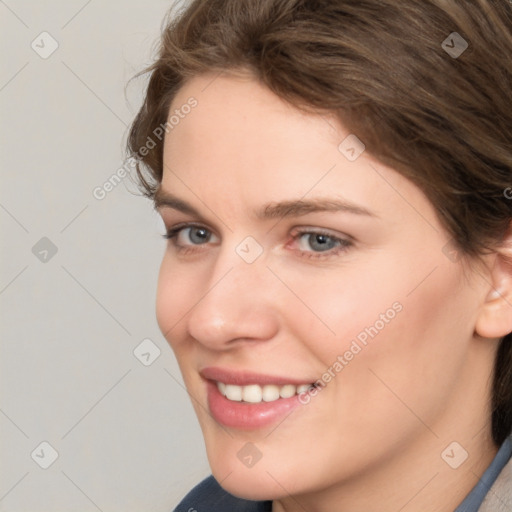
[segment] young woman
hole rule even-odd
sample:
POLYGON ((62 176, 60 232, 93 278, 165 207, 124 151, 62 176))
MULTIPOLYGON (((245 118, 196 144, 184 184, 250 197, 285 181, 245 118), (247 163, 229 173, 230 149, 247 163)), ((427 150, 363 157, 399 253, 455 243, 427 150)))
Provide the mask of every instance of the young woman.
POLYGON ((158 323, 176 355, 203 432, 213 476, 197 486, 178 507, 177 511, 450 512, 512 511, 512 104, 512 4, 506 0, 257 0, 196 0, 171 18, 163 34, 159 58, 152 68, 145 101, 131 129, 128 148, 138 161, 141 183, 165 222, 168 242, 160 271, 157 308, 158 323))

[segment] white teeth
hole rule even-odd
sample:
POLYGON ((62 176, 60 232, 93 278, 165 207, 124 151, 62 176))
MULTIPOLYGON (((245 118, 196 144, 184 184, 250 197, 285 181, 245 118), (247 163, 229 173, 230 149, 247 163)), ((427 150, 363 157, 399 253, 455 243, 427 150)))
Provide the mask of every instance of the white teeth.
POLYGON ((262 397, 264 402, 269 402, 277 400, 280 396, 279 387, 276 385, 265 385, 263 388, 263 395, 262 397))
POLYGON ((243 401, 253 403, 257 403, 262 401, 262 388, 258 385, 250 385, 242 387, 242 395, 243 401))
POLYGON ((289 398, 296 394, 296 386, 292 385, 285 385, 280 388, 280 397, 283 398, 289 398))
POLYGON ((234 401, 242 401, 242 388, 241 386, 231 385, 226 385, 225 390, 225 395, 227 399, 234 401))
POLYGON ((283 386, 271 385, 267 385, 261 386, 256 384, 241 386, 217 382, 217 386, 221 394, 231 401, 242 401, 250 403, 271 402, 283 398, 289 398, 298 393, 304 392, 310 389, 312 385, 308 384, 297 386, 289 384, 283 386))

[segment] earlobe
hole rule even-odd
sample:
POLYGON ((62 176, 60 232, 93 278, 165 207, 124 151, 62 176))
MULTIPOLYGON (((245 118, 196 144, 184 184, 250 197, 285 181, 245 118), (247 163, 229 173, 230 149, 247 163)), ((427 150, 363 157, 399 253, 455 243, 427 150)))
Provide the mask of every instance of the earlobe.
POLYGON ((475 328, 477 334, 486 338, 500 338, 512 332, 512 222, 504 238, 502 246, 496 250, 496 254, 493 265, 488 275, 490 284, 488 288, 488 292, 482 305, 475 328))

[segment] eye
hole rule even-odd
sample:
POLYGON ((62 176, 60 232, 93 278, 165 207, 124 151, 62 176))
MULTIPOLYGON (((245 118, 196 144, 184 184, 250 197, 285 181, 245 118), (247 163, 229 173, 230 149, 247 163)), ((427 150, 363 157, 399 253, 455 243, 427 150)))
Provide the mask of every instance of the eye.
POLYGON ((213 241, 217 241, 217 237, 209 230, 203 226, 195 225, 190 225, 186 226, 180 225, 168 230, 164 237, 172 242, 177 247, 188 247, 196 245, 202 245, 213 241))
POLYGON ((309 257, 324 257, 333 256, 341 252, 346 250, 353 245, 351 241, 322 231, 303 230, 294 234, 294 239, 293 241, 298 251, 309 257))
POLYGON ((338 245, 339 240, 331 236, 321 233, 305 233, 300 236, 299 240, 300 250, 307 250, 311 249, 316 252, 323 252, 328 251, 332 249, 338 245))

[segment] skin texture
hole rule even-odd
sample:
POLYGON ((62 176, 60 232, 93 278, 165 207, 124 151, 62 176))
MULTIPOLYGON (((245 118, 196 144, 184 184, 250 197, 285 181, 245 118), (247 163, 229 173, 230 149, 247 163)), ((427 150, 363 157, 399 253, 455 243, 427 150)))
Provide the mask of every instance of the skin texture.
MULTIPOLYGON (((454 261, 443 250, 450 239, 422 191, 395 171, 380 164, 365 151, 352 163, 337 148, 349 133, 332 116, 306 114, 288 105, 252 78, 226 74, 197 76, 183 86, 171 105, 171 111, 194 96, 199 104, 166 135, 161 189, 192 205, 201 215, 186 214, 164 205, 159 210, 168 230, 183 222, 198 224, 211 232, 210 240, 199 244, 188 229, 167 244, 160 272, 157 302, 157 321, 175 353, 201 425, 213 474, 228 492, 251 499, 274 499, 273 511, 412 511, 423 510, 452 511, 471 489, 497 452, 490 435, 490 379, 499 336, 512 327, 501 300, 510 287, 510 271, 493 255, 486 257, 486 267, 463 267, 463 260, 454 261), (208 413, 206 386, 198 371, 208 365, 315 382, 349 349, 353 340, 397 302, 402 308, 333 378, 309 403, 296 409, 279 424, 251 431, 222 427, 208 413), (372 216, 343 212, 317 212, 286 218, 260 219, 255 213, 268 203, 313 198, 344 199, 373 212, 372 216), (316 252, 309 236, 296 234, 321 230, 352 243, 340 251, 316 252), (252 263, 246 263, 235 250, 247 236, 254 237, 264 252, 252 263), (450 467, 440 454, 455 440, 469 455, 457 469, 450 467), (236 454, 248 441, 254 443, 263 456, 251 469, 242 464, 236 454)), ((455 461, 465 458, 460 448, 454 447, 455 461)))

